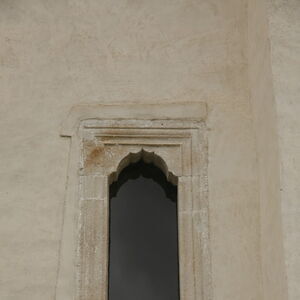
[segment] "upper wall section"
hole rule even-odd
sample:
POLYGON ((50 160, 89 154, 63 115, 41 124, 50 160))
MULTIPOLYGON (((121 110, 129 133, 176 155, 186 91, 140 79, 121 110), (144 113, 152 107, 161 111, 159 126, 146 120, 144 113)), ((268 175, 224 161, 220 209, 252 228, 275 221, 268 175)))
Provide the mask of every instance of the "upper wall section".
POLYGON ((245 6, 242 0, 179 1, 169 0, 138 1, 118 0, 113 2, 105 0, 69 1, 41 1, 29 0, 25 2, 13 1, 1 1, 0 6, 1 33, 2 38, 1 49, 1 63, 3 71, 3 95, 11 89, 16 89, 12 96, 20 100, 24 97, 31 98, 33 102, 42 103, 46 100, 53 111, 57 105, 66 113, 70 104, 98 102, 127 101, 133 102, 170 101, 207 101, 207 99, 222 99, 228 95, 233 96, 241 86, 240 82, 241 68, 244 68, 246 61, 241 45, 244 38, 245 6), (35 93, 31 93, 33 83, 35 93))

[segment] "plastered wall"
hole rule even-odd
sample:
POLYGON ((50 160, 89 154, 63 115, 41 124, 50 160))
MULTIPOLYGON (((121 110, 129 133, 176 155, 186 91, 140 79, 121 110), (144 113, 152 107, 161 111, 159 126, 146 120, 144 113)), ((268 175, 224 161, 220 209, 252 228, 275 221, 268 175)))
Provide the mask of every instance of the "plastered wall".
POLYGON ((300 241, 300 224, 299 220, 300 206, 300 188, 299 184, 300 172, 300 100, 299 102, 300 88, 299 82, 300 76, 300 3, 296 0, 274 0, 268 1, 270 32, 271 55, 274 93, 278 119, 278 132, 280 157, 281 179, 280 188, 284 241, 286 272, 288 283, 288 289, 289 299, 300 299, 300 253, 299 249, 300 241))
MULTIPOLYGON (((94 0, 27 1, 1 0, 0 5, 0 134, 0 300, 26 300, 55 299, 67 177, 70 140, 59 136, 61 124, 72 106, 82 103, 156 103, 184 101, 191 102, 206 102, 208 106, 209 181, 210 223, 214 300, 283 299, 284 287, 271 291, 280 281, 282 273, 275 275, 273 270, 283 272, 280 265, 282 251, 263 250, 265 237, 272 233, 271 227, 275 224, 275 233, 269 237, 272 245, 281 245, 278 200, 275 186, 278 182, 276 165, 274 179, 267 180, 271 188, 262 188, 264 181, 277 158, 276 150, 269 159, 266 150, 261 156, 257 153, 265 147, 264 137, 259 137, 260 128, 255 105, 250 96, 257 88, 254 78, 257 70, 248 68, 252 62, 249 53, 249 3, 245 0, 176 1, 94 0), (278 268, 272 269, 272 257, 278 258, 278 268), (272 202, 270 212, 267 207, 272 202), (260 164, 265 157, 267 162, 260 164)), ((270 109, 270 131, 276 135, 274 110, 270 109)), ((268 137, 268 127, 264 127, 263 134, 268 137)), ((276 147, 276 138, 270 140, 276 147)))
POLYGON ((280 180, 280 167, 278 130, 277 113, 273 87, 273 81, 269 33, 270 28, 268 14, 268 6, 266 1, 256 0, 250 0, 248 4, 248 63, 249 97, 252 105, 253 115, 253 124, 256 137, 256 147, 258 167, 258 178, 260 205, 260 223, 261 265, 263 294, 263 299, 287 299, 287 287, 283 249, 281 213, 280 180))

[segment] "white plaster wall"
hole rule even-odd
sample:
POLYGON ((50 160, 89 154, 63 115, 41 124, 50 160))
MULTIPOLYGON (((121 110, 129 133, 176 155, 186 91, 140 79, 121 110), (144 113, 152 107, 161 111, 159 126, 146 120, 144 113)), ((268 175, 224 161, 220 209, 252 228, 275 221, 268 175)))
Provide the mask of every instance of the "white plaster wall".
POLYGON ((255 138, 253 127, 252 110, 248 92, 247 25, 247 3, 243 0, 221 0, 199 1, 189 0, 143 1, 127 0, 105 1, 29 0, 25 1, 1 0, 0 5, 0 129, 1 142, 0 147, 0 300, 27 300, 54 299, 62 222, 69 147, 69 139, 59 138, 60 124, 72 106, 79 103, 120 102, 152 102, 195 101, 207 102, 209 109, 209 186, 214 296, 216 300, 242 300, 262 299, 261 282, 259 205, 255 138))
POLYGON ((300 299, 300 253, 299 249, 300 243, 300 186, 299 182, 300 174, 300 83, 300 2, 297 0, 269 0, 269 11, 270 33, 271 51, 274 91, 278 117, 278 128, 280 155, 281 169, 281 194, 284 238, 285 259, 287 271, 289 299, 294 300, 300 299))

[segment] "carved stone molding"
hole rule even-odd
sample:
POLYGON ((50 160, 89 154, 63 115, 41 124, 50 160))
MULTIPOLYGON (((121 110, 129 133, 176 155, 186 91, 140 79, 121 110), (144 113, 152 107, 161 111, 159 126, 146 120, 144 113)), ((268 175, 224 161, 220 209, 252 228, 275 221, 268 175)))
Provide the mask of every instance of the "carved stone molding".
POLYGON ((180 294, 180 300, 212 300, 212 294, 209 237, 209 216, 207 170, 207 146, 205 121, 206 107, 203 103, 179 104, 127 105, 112 105, 80 106, 73 109, 64 124, 62 135, 72 137, 68 187, 65 206, 65 212, 56 300, 107 300, 108 282, 108 264, 109 184, 117 179, 119 173, 129 164, 141 159, 147 162, 152 162, 164 172, 168 180, 178 185, 178 223, 179 245, 180 294))

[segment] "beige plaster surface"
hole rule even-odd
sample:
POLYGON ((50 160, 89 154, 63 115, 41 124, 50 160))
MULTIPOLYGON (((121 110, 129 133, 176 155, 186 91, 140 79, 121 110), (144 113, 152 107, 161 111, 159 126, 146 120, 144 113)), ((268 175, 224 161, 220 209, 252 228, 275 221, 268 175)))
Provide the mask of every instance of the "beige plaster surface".
POLYGON ((258 178, 260 205, 260 239, 262 266, 261 264, 262 279, 263 299, 287 299, 287 287, 284 258, 283 250, 282 231, 280 185, 280 168, 278 144, 278 130, 276 106, 273 89, 272 72, 269 33, 268 7, 266 1, 258 0, 250 0, 248 6, 248 63, 249 85, 249 95, 252 106, 253 114, 253 123, 256 136, 256 147, 258 166, 258 178))
POLYGON ((278 120, 278 128, 281 174, 281 182, 280 187, 284 238, 285 260, 287 270, 288 288, 289 299, 295 300, 300 298, 300 253, 299 249, 300 245, 300 187, 299 183, 300 175, 300 73, 300 2, 296 0, 269 0, 269 11, 270 33, 271 53, 274 90, 278 120))
MULTIPOLYGON (((208 151, 209 209, 211 241, 213 300, 229 300, 285 299, 282 267, 280 212, 278 206, 276 132, 274 110, 263 97, 269 90, 255 87, 262 83, 255 78, 259 69, 249 68, 253 61, 258 68, 260 62, 254 54, 249 54, 249 29, 251 9, 247 0, 187 0, 143 1, 127 0, 46 1, 29 0, 25 1, 1 0, 0 5, 0 166, 0 300, 49 300, 55 299, 63 223, 70 145, 70 139, 60 137, 61 125, 73 106, 79 104, 205 102, 208 108, 208 151), (260 123, 256 118, 263 118, 257 98, 248 96, 256 91, 260 94, 258 99, 264 103, 270 117, 260 123), (271 131, 270 143, 274 145, 270 157, 265 149, 269 127, 271 131), (273 246, 279 246, 276 252, 273 246)), ((285 212, 293 212, 293 233, 297 227, 295 207, 297 201, 291 191, 291 204, 285 212)), ((292 250, 296 243, 292 234, 286 238, 286 246, 292 250)), ((288 184, 289 177, 296 181, 296 173, 286 178, 286 187, 293 190, 288 184)), ((290 273, 297 271, 296 267, 290 267, 290 273)), ((296 123, 296 113, 290 111, 296 123)), ((295 290, 296 280, 291 280, 295 290)))

